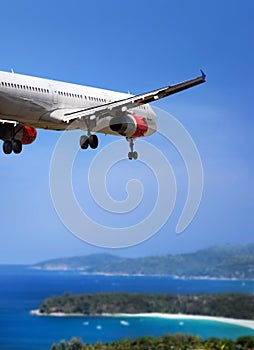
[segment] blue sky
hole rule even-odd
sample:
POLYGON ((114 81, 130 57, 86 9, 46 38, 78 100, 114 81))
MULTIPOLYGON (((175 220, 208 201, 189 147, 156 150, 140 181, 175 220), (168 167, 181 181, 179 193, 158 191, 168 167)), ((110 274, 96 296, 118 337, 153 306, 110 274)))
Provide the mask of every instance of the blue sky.
MULTIPOLYGON (((176 207, 169 221, 160 232, 146 242, 131 248, 111 250, 96 248, 77 239, 63 226, 54 209, 49 190, 49 170, 51 156, 60 134, 56 132, 39 131, 38 138, 34 144, 26 147, 20 156, 0 156, 1 205, 0 254, 0 263, 30 263, 53 257, 79 255, 105 251, 120 255, 131 256, 151 255, 192 251, 215 244, 253 242, 254 185, 253 181, 254 121, 253 115, 254 47, 253 38, 254 30, 253 15, 254 5, 252 1, 221 1, 183 0, 177 1, 157 0, 156 4, 143 0, 116 1, 112 0, 74 1, 10 1, 1 1, 0 41, 1 45, 0 70, 10 71, 12 67, 16 72, 132 93, 140 93, 197 76, 201 67, 207 74, 207 83, 201 86, 165 99, 154 104, 175 116, 190 133, 198 148, 204 168, 204 193, 198 213, 191 224, 183 234, 175 235, 175 228, 186 193, 185 170, 173 147, 168 147, 156 136, 152 136, 150 142, 165 149, 179 179, 180 189, 176 207)), ((87 204, 87 198, 82 196, 82 180, 96 152, 79 153, 75 167, 77 180, 74 187, 80 201, 87 204)), ((120 174, 135 175, 142 178, 143 170, 138 164, 127 165, 123 162, 113 172, 113 179, 117 180, 117 187, 110 181, 109 189, 117 197, 122 195, 118 181, 120 174)), ((154 198, 153 187, 145 198, 145 209, 154 198)), ((116 139, 100 136, 101 148, 116 139)))

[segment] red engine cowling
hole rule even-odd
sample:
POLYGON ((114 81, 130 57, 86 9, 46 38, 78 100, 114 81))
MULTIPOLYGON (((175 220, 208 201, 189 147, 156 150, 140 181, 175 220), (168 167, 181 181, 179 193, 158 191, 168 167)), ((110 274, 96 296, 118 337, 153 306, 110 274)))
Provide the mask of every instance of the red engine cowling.
POLYGON ((148 124, 146 118, 133 114, 126 114, 128 115, 114 117, 111 119, 109 125, 111 130, 123 136, 130 137, 143 137, 148 130, 148 124))
POLYGON ((27 126, 23 126, 22 131, 23 134, 22 135, 21 141, 23 145, 31 144, 31 143, 35 141, 37 134, 37 130, 35 128, 27 126))

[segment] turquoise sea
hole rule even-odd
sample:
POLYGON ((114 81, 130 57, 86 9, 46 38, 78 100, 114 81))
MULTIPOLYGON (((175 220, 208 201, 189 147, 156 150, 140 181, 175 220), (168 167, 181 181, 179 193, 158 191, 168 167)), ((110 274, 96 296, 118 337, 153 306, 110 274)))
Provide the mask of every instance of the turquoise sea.
POLYGON ((61 294, 65 292, 75 293, 88 292, 100 292, 111 291, 160 293, 164 292, 185 294, 189 293, 236 292, 254 293, 254 281, 228 280, 182 280, 169 277, 137 276, 108 276, 88 275, 72 272, 56 272, 31 270, 24 266, 0 266, 0 279, 1 283, 0 294, 0 350, 49 350, 52 343, 64 339, 68 340, 74 336, 82 338, 85 342, 92 343, 99 341, 110 341, 125 338, 133 338, 145 335, 153 335, 158 336, 167 333, 176 333, 181 332, 199 335, 205 338, 212 337, 227 337, 233 339, 243 335, 254 335, 254 330, 238 326, 210 321, 185 320, 179 319, 173 320, 151 317, 41 317, 30 315, 30 310, 36 309, 46 297, 61 294))

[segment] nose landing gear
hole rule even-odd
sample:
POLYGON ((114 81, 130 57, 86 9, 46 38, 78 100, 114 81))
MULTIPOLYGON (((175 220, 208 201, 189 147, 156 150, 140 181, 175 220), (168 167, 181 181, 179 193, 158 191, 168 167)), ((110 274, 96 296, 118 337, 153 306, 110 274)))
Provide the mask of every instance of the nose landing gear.
POLYGON ((128 154, 128 156, 129 160, 133 160, 131 159, 137 160, 138 158, 138 154, 135 150, 134 152, 134 139, 132 138, 126 138, 126 139, 129 143, 131 151, 128 154))

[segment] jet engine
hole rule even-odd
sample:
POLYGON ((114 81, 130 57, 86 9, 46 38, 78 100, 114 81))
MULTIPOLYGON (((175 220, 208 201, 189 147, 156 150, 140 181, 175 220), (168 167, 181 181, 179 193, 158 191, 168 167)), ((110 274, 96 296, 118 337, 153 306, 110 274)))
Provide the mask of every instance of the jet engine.
POLYGON ((20 140, 23 145, 31 144, 31 143, 35 141, 37 134, 37 130, 35 128, 27 126, 23 126, 22 131, 22 139, 20 140))
POLYGON ((121 135, 129 138, 133 138, 145 136, 145 135, 148 130, 148 124, 146 118, 139 116, 135 114, 127 114, 125 115, 113 117, 110 121, 109 125, 111 130, 121 135))

